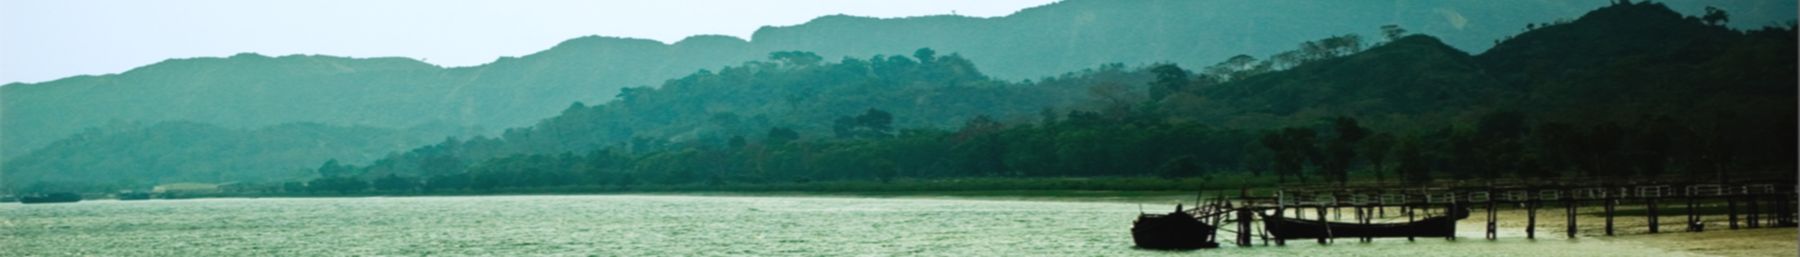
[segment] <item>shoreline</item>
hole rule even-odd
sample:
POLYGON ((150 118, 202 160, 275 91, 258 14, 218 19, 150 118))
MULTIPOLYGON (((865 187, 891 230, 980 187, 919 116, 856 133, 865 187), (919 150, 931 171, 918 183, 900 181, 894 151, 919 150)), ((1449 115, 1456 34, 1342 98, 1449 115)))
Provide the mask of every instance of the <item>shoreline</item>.
MULTIPOLYGON (((1800 231, 1793 227, 1775 227, 1728 229, 1723 215, 1703 215, 1708 230, 1701 232, 1684 232, 1685 214, 1674 207, 1660 219, 1662 233, 1648 234, 1645 216, 1620 215, 1615 217, 1615 236, 1604 236, 1604 219, 1598 207, 1577 209, 1577 237, 1566 237, 1566 215, 1562 209, 1548 208, 1538 210, 1536 239, 1525 237, 1526 210, 1505 206, 1496 212, 1498 241, 1516 241, 1525 240, 1543 242, 1593 240, 1626 243, 1689 255, 1704 256, 1800 256, 1800 246, 1795 245, 1800 231)), ((683 196, 706 197, 832 197, 890 199, 951 199, 966 200, 1111 203, 1173 205, 1177 203, 1193 204, 1194 192, 1172 191, 1052 190, 951 190, 939 191, 918 190, 914 191, 837 191, 827 192, 805 191, 666 191, 573 193, 563 192, 481 194, 373 194, 327 195, 294 194, 274 195, 226 195, 191 198, 120 201, 108 198, 104 201, 133 202, 196 199, 318 198, 437 197, 573 196, 683 196)), ((1486 212, 1477 206, 1469 218, 1458 222, 1458 240, 1489 241, 1484 237, 1486 212)), ((1391 220, 1401 217, 1398 209, 1389 208, 1386 218, 1391 220)), ((1340 238, 1336 244, 1355 242, 1354 238, 1340 238)), ((1145 208, 1161 208, 1169 206, 1145 206, 1145 208)), ((1291 243, 1312 244, 1308 241, 1291 243)))

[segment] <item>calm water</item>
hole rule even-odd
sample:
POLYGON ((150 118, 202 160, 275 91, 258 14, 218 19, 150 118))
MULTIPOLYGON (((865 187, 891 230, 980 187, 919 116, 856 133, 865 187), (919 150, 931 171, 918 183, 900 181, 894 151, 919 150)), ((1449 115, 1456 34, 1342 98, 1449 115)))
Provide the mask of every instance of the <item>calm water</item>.
POLYGON ((400 255, 712 256, 855 256, 920 255, 945 256, 1264 256, 1677 256, 1632 242, 1594 239, 1570 240, 1477 240, 1479 233, 1467 233, 1464 240, 1421 239, 1416 242, 1389 239, 1364 244, 1345 239, 1328 246, 1292 242, 1286 247, 1227 248, 1192 252, 1164 252, 1132 249, 1127 226, 1138 210, 1136 204, 1105 203, 863 198, 661 196, 499 196, 481 197, 330 198, 103 201, 41 205, 0 204, 0 256, 48 256, 71 255, 127 256, 400 255))

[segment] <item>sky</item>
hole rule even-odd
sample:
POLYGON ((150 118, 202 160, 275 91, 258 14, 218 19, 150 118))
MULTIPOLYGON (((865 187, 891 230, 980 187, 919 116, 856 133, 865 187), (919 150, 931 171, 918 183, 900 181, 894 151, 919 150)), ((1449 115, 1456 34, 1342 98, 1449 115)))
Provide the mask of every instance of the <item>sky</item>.
POLYGON ((111 74, 173 58, 220 57, 249 52, 266 55, 315 54, 356 57, 409 57, 446 67, 480 65, 504 56, 520 56, 550 48, 563 40, 590 35, 644 38, 671 43, 691 35, 714 34, 745 38, 762 26, 796 25, 823 15, 840 14, 876 17, 902 17, 947 14, 982 17, 1004 16, 1025 8, 1049 4, 1054 0, 741 0, 570 1, 383 0, 379 1, 335 0, 274 0, 270 1, 192 0, 145 1, 125 0, 0 0, 0 83, 37 83, 77 75, 111 74))

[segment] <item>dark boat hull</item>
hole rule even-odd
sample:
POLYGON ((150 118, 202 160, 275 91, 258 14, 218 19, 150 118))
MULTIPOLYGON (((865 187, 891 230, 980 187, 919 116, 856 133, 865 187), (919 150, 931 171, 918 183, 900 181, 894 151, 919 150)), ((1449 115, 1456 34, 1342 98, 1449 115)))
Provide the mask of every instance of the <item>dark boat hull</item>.
POLYGON ((30 196, 21 197, 20 202, 24 204, 55 203, 64 203, 77 202, 81 200, 80 195, 71 193, 53 193, 53 194, 30 196))
POLYGON ((1301 238, 1360 238, 1367 237, 1371 238, 1398 237, 1455 237, 1456 225, 1456 219, 1451 217, 1433 217, 1405 223, 1364 224, 1317 221, 1265 216, 1263 220, 1269 233, 1278 238, 1288 239, 1301 238))
POLYGON ((1216 229, 1212 226, 1207 225, 1184 213, 1174 213, 1165 215, 1148 214, 1140 216, 1134 223, 1132 230, 1134 242, 1139 248, 1172 250, 1211 248, 1216 248, 1218 244, 1209 240, 1216 229))

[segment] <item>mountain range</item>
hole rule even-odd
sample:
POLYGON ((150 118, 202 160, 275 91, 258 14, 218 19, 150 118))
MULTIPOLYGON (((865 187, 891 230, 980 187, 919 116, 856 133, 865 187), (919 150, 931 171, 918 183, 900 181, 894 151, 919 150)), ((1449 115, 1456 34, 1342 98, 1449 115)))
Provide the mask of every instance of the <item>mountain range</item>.
MULTIPOLYGON (((1203 68, 1238 54, 1273 55, 1311 39, 1348 33, 1371 33, 1388 23, 1431 37, 1404 37, 1359 54, 1194 90, 1200 101, 1158 103, 1194 120, 1243 128, 1271 127, 1329 114, 1407 114, 1393 119, 1454 119, 1480 108, 1579 108, 1564 100, 1541 100, 1569 90, 1586 90, 1588 94, 1619 89, 1569 88, 1568 83, 1619 85, 1621 79, 1638 79, 1679 93, 1698 81, 1648 79, 1665 71, 1621 70, 1637 62, 1672 63, 1663 59, 1616 59, 1600 49, 1637 57, 1645 51, 1680 53, 1662 57, 1719 60, 1706 74, 1723 78, 1756 77, 1760 80, 1740 81, 1742 93, 1782 93, 1792 88, 1767 87, 1780 79, 1759 77, 1775 71, 1735 71, 1725 67, 1785 61, 1759 59, 1761 48, 1733 48, 1739 44, 1775 44, 1750 40, 1710 40, 1732 31, 1719 27, 1697 28, 1671 9, 1655 20, 1567 20, 1591 8, 1564 1, 1319 2, 1309 1, 1212 2, 1208 1, 1080 1, 1060 2, 994 18, 939 16, 887 19, 827 15, 801 25, 763 28, 748 40, 722 36, 696 36, 671 44, 639 39, 592 37, 573 38, 545 51, 474 67, 444 68, 405 58, 346 58, 327 56, 268 56, 244 54, 221 58, 174 59, 113 75, 81 76, 41 83, 0 86, 0 157, 7 161, 108 122, 189 122, 231 130, 255 131, 260 128, 300 122, 340 127, 422 131, 409 137, 431 139, 526 126, 572 110, 569 103, 605 103, 630 94, 629 88, 690 84, 676 78, 747 61, 768 59, 772 51, 803 50, 826 60, 887 60, 882 55, 903 56, 923 47, 953 54, 981 70, 975 81, 1002 86, 1022 80, 1054 80, 1053 75, 1114 63, 1140 66, 1164 62, 1203 68), (1565 40, 1571 38, 1651 34, 1647 37, 1565 40), (1615 29, 1663 30, 1674 26, 1669 35, 1615 29), (1659 35, 1688 41, 1660 43, 1659 35), (1611 68, 1616 73, 1572 72, 1611 68), (1545 47, 1544 38, 1557 38, 1555 47, 1545 47), (1410 63, 1414 66, 1386 66, 1372 63, 1410 63), (1405 99, 1381 99, 1398 93, 1405 99), (1488 51, 1471 57, 1467 50, 1488 51)), ((1747 23, 1793 18, 1792 8, 1771 8, 1768 2, 1726 1, 1676 1, 1673 9, 1694 9, 1707 4, 1722 5, 1747 23)), ((1624 96, 1606 108, 1633 108, 1660 103, 1624 96)), ((343 147, 362 150, 356 156, 378 155, 394 147, 343 147)), ((1725 106, 1735 94, 1704 101, 1725 106)), ((1569 117, 1589 117, 1606 113, 1569 112, 1569 117)), ((1660 65, 1674 71, 1691 71, 1697 67, 1660 65)), ((652 129, 662 136, 675 136, 679 130, 652 129)), ((920 124, 942 126, 958 119, 944 119, 920 124)), ((305 157, 320 160, 332 158, 323 154, 305 157)), ((301 137, 321 143, 332 139, 301 137)), ((1664 109, 1693 106, 1665 104, 1664 109)))

